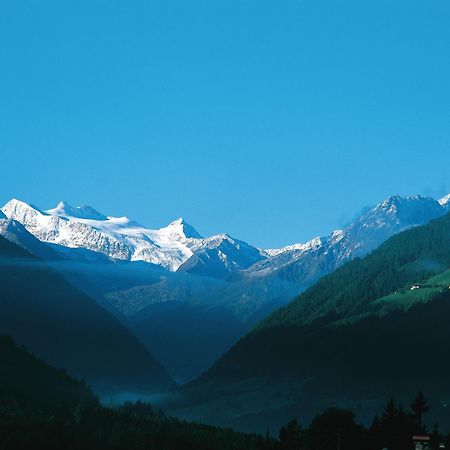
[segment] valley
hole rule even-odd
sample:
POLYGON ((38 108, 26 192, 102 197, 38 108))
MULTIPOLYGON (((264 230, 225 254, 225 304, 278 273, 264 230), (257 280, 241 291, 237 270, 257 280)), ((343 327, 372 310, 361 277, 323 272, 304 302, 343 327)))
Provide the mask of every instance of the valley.
MULTIPOLYGON (((448 287, 449 247, 448 202, 424 198, 393 196, 372 208, 343 229, 305 244, 297 244, 278 250, 258 250, 229 237, 234 245, 225 245, 222 236, 204 239, 185 221, 177 221, 161 231, 149 231, 129 220, 109 218, 89 207, 72 208, 63 203, 46 212, 16 200, 2 208, 5 217, 0 220, 6 263, 3 284, 22 276, 24 268, 37 283, 48 276, 52 294, 40 284, 29 284, 29 291, 6 288, 20 300, 3 299, 4 317, 21 316, 21 322, 4 322, 1 329, 50 362, 69 369, 74 375, 86 377, 96 392, 106 398, 152 398, 156 404, 177 417, 248 431, 279 428, 293 415, 305 420, 332 404, 355 410, 360 418, 371 417, 391 388, 404 399, 412 393, 407 383, 386 385, 375 382, 385 364, 376 361, 390 361, 390 371, 395 368, 395 354, 409 354, 396 330, 410 330, 412 340, 421 317, 428 323, 434 323, 436 314, 445 314, 448 287), (124 259, 122 253, 114 257, 104 249, 134 248, 142 238, 148 246, 161 248, 154 255, 165 255, 163 261, 124 259), (75 284, 77 310, 62 310, 57 298, 75 284), (34 323, 46 328, 45 338, 24 329, 20 323, 30 314, 34 323), (219 271, 216 258, 204 258, 214 241, 216 255, 228 253, 219 271), (98 337, 107 329, 95 315, 104 315, 117 337, 98 337), (85 331, 92 322, 94 335, 76 336, 76 322, 82 320, 85 331), (186 261, 173 267, 173 249, 182 246, 186 261), (71 321, 71 335, 60 334, 64 326, 52 318, 57 315, 71 321), (27 303, 34 290, 45 296, 45 302, 27 303), (99 373, 94 370, 93 359, 100 353, 105 360, 99 373), (202 269, 192 271, 187 245, 202 269), (55 343, 67 350, 71 360, 65 360, 55 343), (83 303, 89 312, 84 319, 80 308, 83 303), (63 241, 61 227, 71 230, 63 241), (19 265, 11 257, 22 258, 19 265), (105 343, 109 350, 98 348, 105 343)), ((439 339, 447 340, 436 327, 416 349, 435 345, 439 339)), ((430 387, 424 382, 433 398, 450 394, 438 389, 439 382, 430 387)), ((401 359, 403 369, 396 368, 404 381, 413 369, 401 359)))

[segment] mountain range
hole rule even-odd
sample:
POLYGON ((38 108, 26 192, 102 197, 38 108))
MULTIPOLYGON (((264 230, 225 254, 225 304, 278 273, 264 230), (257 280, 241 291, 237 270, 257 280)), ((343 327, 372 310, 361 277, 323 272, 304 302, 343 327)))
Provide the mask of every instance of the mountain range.
POLYGON ((87 250, 114 260, 127 261, 142 261, 160 266, 173 272, 184 271, 221 279, 230 273, 248 269, 247 275, 257 276, 269 271, 284 269, 292 263, 312 253, 316 254, 321 249, 332 249, 337 261, 346 259, 348 255, 357 256, 366 252, 368 247, 375 247, 388 236, 405 228, 425 223, 432 218, 437 217, 450 206, 450 194, 438 201, 420 196, 408 197, 392 196, 362 215, 342 230, 336 230, 326 237, 313 239, 305 244, 295 244, 276 249, 259 249, 226 234, 220 234, 204 238, 181 217, 163 228, 155 230, 147 228, 128 218, 107 216, 86 205, 74 207, 63 201, 54 208, 45 211, 24 202, 14 199, 5 204, 1 210, 6 217, 20 223, 39 240, 52 245, 61 251, 61 247, 87 250))
POLYGON ((177 219, 164 228, 153 230, 142 226, 126 217, 107 217, 89 206, 72 207, 65 202, 60 202, 55 208, 45 211, 13 198, 1 210, 7 217, 22 223, 28 231, 41 241, 54 245, 58 250, 62 247, 83 249, 103 255, 113 260, 128 261, 142 261, 160 266, 171 271, 200 271, 206 259, 214 268, 207 275, 222 276, 224 272, 228 272, 249 267, 255 262, 263 258, 263 252, 241 241, 236 240, 225 234, 204 238, 182 218, 177 219))
POLYGON ((423 390, 440 409, 439 416, 448 418, 447 404, 450 394, 448 383, 450 368, 447 356, 450 350, 450 332, 446 319, 450 312, 450 213, 425 225, 405 231, 390 238, 368 256, 354 259, 323 278, 285 307, 275 311, 243 337, 204 374, 184 388, 191 403, 180 410, 196 420, 208 416, 209 420, 243 428, 256 426, 265 420, 272 423, 294 415, 305 420, 322 408, 335 405, 350 407, 362 418, 368 417, 391 395, 397 398, 406 398, 417 389, 423 390))
POLYGON ((449 195, 440 200, 418 196, 408 197, 392 196, 362 214, 344 228, 302 244, 295 244, 277 249, 261 249, 224 234, 204 238, 182 218, 158 230, 147 228, 125 217, 114 218, 101 213, 89 206, 73 207, 62 201, 55 208, 45 211, 19 200, 11 200, 1 210, 5 216, 0 222, 0 234, 42 259, 54 270, 60 273, 120 320, 168 370, 178 382, 193 379, 204 371, 259 321, 317 282, 322 277, 355 258, 365 256, 393 235, 428 222, 445 214, 450 206, 449 195))

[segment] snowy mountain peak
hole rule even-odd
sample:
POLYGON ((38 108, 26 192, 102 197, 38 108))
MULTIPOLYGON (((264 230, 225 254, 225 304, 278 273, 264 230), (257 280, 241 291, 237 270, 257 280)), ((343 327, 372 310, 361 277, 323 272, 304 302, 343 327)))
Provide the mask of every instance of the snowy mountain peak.
POLYGON ((429 217, 439 217, 443 212, 442 205, 436 200, 432 198, 419 195, 404 197, 397 195, 388 198, 367 212, 358 219, 358 223, 365 223, 365 226, 374 227, 384 227, 393 220, 398 224, 403 224, 408 223, 411 227, 425 223, 429 217))
POLYGON ((450 193, 449 193, 438 201, 440 205, 448 208, 449 206, 450 208, 450 193))
POLYGON ((142 261, 159 265, 171 271, 183 270, 206 275, 213 273, 221 277, 233 271, 247 269, 254 264, 254 273, 276 270, 291 264, 299 264, 306 259, 311 262, 316 258, 330 258, 323 265, 331 268, 356 256, 364 255, 392 235, 414 226, 423 224, 446 213, 450 204, 450 194, 440 200, 420 196, 404 197, 395 194, 372 208, 341 230, 336 230, 327 236, 315 238, 305 243, 295 244, 279 249, 261 250, 226 234, 218 234, 204 239, 182 216, 161 229, 149 229, 125 217, 107 217, 93 208, 85 205, 74 207, 65 202, 59 202, 55 208, 45 211, 16 199, 9 201, 1 210, 0 216, 18 221, 39 240, 53 245, 57 248, 78 248, 101 254, 112 259, 128 261, 142 261))
POLYGON ((385 206, 389 205, 396 204, 402 200, 402 198, 400 195, 396 194, 397 195, 392 195, 387 198, 380 203, 379 206, 385 206))
POLYGON ((25 221, 31 220, 35 217, 41 215, 46 215, 40 209, 20 200, 14 198, 7 203, 1 210, 7 218, 13 218, 17 220, 22 223, 25 221))
POLYGON ((158 230, 162 233, 166 233, 170 236, 171 235, 175 237, 187 239, 193 238, 196 239, 201 239, 202 237, 195 229, 193 226, 186 222, 184 218, 181 217, 170 223, 167 227, 158 230))
POLYGON ((76 207, 72 207, 71 205, 64 201, 60 201, 56 207, 52 209, 45 211, 50 215, 69 218, 72 217, 80 219, 95 220, 107 220, 107 217, 96 210, 90 206, 86 205, 81 205, 76 207))
MULTIPOLYGON (((228 244, 223 247, 224 238, 204 238, 188 223, 181 217, 162 229, 152 229, 142 226, 126 217, 105 216, 90 206, 82 206, 74 207, 66 202, 59 202, 55 208, 44 211, 17 200, 11 200, 2 209, 7 218, 19 221, 28 232, 41 241, 52 245, 58 251, 68 255, 67 248, 88 250, 90 259, 93 252, 102 254, 99 258, 107 257, 112 259, 128 261, 142 261, 159 265, 171 271, 175 271, 195 253, 201 252, 206 249, 221 252, 220 263, 228 270, 247 265, 261 257, 260 252, 247 244, 225 236, 228 244), (247 255, 244 263, 241 255, 241 251, 247 255)), ((84 252, 75 252, 83 258, 84 252)))
POLYGON ((2 209, 2 211, 7 210, 17 210, 34 209, 38 209, 36 208, 35 208, 29 204, 21 200, 14 198, 7 202, 2 209))
POLYGON ((184 218, 183 217, 179 217, 179 218, 170 223, 169 226, 171 225, 175 226, 178 225, 182 225, 186 224, 186 222, 184 218))
POLYGON ((403 197, 399 195, 394 195, 389 197, 379 204, 373 210, 379 209, 383 209, 387 212, 393 213, 397 211, 399 207, 408 204, 415 204, 418 202, 422 202, 433 201, 433 199, 424 197, 420 195, 411 196, 403 197))
POLYGON ((9 208, 14 208, 23 206, 27 207, 31 206, 29 204, 22 201, 16 198, 13 198, 4 205, 4 208, 8 207, 9 208))
POLYGON ((300 280, 308 284, 353 258, 364 256, 391 236, 413 227, 422 225, 445 214, 445 209, 437 200, 419 195, 407 197, 395 195, 388 198, 365 212, 341 230, 336 230, 327 236, 313 239, 305 244, 296 244, 278 249, 272 249, 264 251, 268 258, 257 263, 247 271, 248 276, 265 276, 270 273, 280 273, 286 279, 298 282, 300 280))
POLYGON ((369 211, 372 212, 382 211, 389 214, 395 214, 401 204, 405 199, 399 195, 394 195, 389 197, 376 206, 369 211))

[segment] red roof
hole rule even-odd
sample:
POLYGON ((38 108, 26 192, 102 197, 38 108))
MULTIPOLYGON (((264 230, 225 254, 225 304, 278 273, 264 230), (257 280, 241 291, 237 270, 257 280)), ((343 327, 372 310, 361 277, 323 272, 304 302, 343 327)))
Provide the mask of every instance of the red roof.
POLYGON ((416 441, 430 441, 430 437, 428 436, 413 436, 413 440, 416 441))

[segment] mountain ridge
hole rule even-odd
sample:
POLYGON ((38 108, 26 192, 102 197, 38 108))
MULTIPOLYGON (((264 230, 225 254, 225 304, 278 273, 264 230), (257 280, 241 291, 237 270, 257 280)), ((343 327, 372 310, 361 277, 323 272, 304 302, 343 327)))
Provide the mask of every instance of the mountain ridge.
POLYGON ((133 386, 145 390, 157 390, 172 387, 173 382, 163 367, 150 355, 141 342, 110 313, 52 269, 46 263, 30 253, 22 247, 0 236, 0 333, 11 335, 18 344, 27 346, 34 353, 56 367, 64 367, 76 376, 87 379, 98 388, 107 391, 122 390, 133 386))
POLYGON ((0 357, 2 364, 0 375, 0 395, 4 392, 13 392, 20 395, 24 394, 40 404, 51 404, 57 406, 63 403, 75 406, 81 401, 94 401, 95 397, 91 390, 88 386, 72 377, 62 370, 57 369, 36 357, 26 349, 17 346, 11 336, 5 335, 0 335, 0 357))
MULTIPOLYGON (((126 239, 133 238, 144 229, 136 222, 124 217, 96 221, 55 216, 26 207, 15 217, 27 223, 28 230, 33 231, 34 222, 50 221, 50 232, 46 232, 54 243, 48 244, 65 262, 51 264, 71 282, 81 287, 102 306, 112 313, 145 344, 150 353, 157 357, 177 381, 183 382, 194 378, 204 371, 245 333, 274 310, 285 305, 293 298, 316 283, 319 279, 356 257, 363 257, 391 236, 444 215, 447 209, 434 199, 418 196, 403 197, 391 196, 365 212, 342 230, 335 230, 326 236, 315 238, 304 244, 296 244, 275 250, 258 249, 225 233, 209 237, 182 237, 190 234, 185 220, 180 218, 163 228, 159 238, 165 240, 164 245, 190 245, 188 251, 172 270, 154 263, 127 259, 134 252, 126 239), (97 251, 100 244, 108 250, 116 250, 115 241, 131 252, 125 259, 115 259, 97 251), (79 240, 75 248, 61 246, 57 227, 60 232, 69 228, 79 240), (126 233, 128 228, 129 235, 116 236, 115 231, 126 233)), ((142 250, 150 247, 162 252, 151 238, 151 229, 137 239, 142 250)), ((65 203, 61 209, 69 209, 65 203)))
MULTIPOLYGON (((19 200, 13 199, 2 208, 2 212, 9 218, 16 220, 24 225, 27 230, 41 241, 71 248, 82 248, 102 254, 113 259, 128 261, 142 261, 159 265, 171 271, 175 271, 196 252, 207 249, 212 250, 217 249, 225 240, 228 244, 230 252, 235 251, 239 244, 229 236, 224 234, 204 238, 189 224, 182 218, 177 219, 165 227, 155 230, 144 227, 126 217, 105 216, 89 206, 73 207, 61 201, 56 208, 45 211, 19 200)), ((232 258, 220 251, 222 265, 231 270, 236 266, 241 266, 232 258)), ((260 254, 259 250, 246 244, 256 254, 260 254)), ((191 262, 189 267, 195 266, 191 262)))
MULTIPOLYGON (((419 388, 431 393, 436 402, 444 402, 450 393, 447 382, 450 366, 443 358, 450 345, 450 334, 445 321, 438 320, 450 313, 450 213, 428 223, 393 236, 364 258, 356 258, 325 277, 286 306, 275 311, 244 336, 205 373, 184 388, 197 419, 206 413, 212 414, 221 423, 227 423, 232 414, 239 423, 239 416, 256 414, 259 418, 274 414, 277 408, 296 409, 300 415, 313 413, 315 409, 337 404, 350 404, 366 411, 371 409, 374 403, 390 393, 409 395, 419 388), (423 359, 427 365, 416 364, 423 359)), ((188 414, 183 405, 178 413, 188 414)))
MULTIPOLYGON (((90 206, 82 205, 74 208, 66 202, 59 202, 56 207, 45 211, 17 199, 10 200, 1 210, 7 217, 18 221, 31 233, 41 241, 71 248, 81 248, 98 253, 110 258, 128 261, 142 261, 162 266, 170 271, 182 271, 220 278, 243 270, 255 277, 266 269, 273 270, 288 265, 289 259, 292 263, 312 251, 337 244, 342 239, 356 239, 365 230, 357 229, 357 222, 372 229, 372 233, 376 233, 378 229, 397 226, 392 232, 399 232, 408 227, 420 225, 446 211, 450 202, 450 194, 438 200, 420 196, 402 197, 398 195, 391 196, 364 214, 355 222, 343 229, 335 230, 327 236, 314 238, 306 243, 297 243, 276 249, 261 249, 231 237, 225 233, 204 238, 189 224, 182 218, 177 219, 165 227, 155 230, 144 227, 126 217, 118 217, 106 216, 90 206), (396 218, 395 223, 389 224, 389 215, 396 218), (208 274, 209 263, 212 268, 208 274)), ((356 246, 361 244, 355 241, 352 256, 368 250, 359 251, 356 246)), ((371 246, 374 247, 386 237, 380 235, 371 246)))

